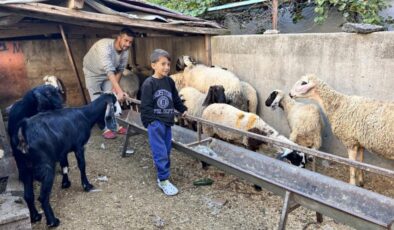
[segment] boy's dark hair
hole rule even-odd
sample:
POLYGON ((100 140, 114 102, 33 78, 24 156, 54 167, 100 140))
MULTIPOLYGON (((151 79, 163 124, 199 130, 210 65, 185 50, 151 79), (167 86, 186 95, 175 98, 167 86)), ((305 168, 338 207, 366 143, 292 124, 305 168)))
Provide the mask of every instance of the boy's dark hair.
POLYGON ((128 28, 122 28, 119 34, 121 35, 126 34, 128 36, 132 37, 136 37, 136 33, 130 29, 128 28))
POLYGON ((171 60, 170 54, 166 51, 162 49, 155 49, 151 55, 150 54, 150 59, 151 63, 156 63, 159 59, 161 57, 166 57, 170 62, 171 60))

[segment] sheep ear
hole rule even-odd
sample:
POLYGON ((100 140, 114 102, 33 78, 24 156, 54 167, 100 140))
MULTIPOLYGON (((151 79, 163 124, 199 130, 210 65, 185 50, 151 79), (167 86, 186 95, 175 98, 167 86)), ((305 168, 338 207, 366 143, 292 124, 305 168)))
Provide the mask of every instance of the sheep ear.
POLYGON ((214 91, 212 87, 210 87, 206 97, 205 98, 204 102, 203 102, 202 106, 207 106, 213 103, 214 103, 214 94, 213 90, 214 91))
POLYGON ((267 107, 271 106, 276 97, 278 93, 277 91, 273 91, 270 95, 265 102, 265 104, 267 107))
POLYGON ((184 69, 185 68, 185 64, 183 58, 183 56, 182 56, 178 58, 176 64, 176 71, 180 71, 184 69))

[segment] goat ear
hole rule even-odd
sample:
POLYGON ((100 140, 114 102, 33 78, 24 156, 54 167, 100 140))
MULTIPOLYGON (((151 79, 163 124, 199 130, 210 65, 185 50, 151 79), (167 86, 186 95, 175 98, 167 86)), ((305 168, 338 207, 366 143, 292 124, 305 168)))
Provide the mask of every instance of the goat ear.
POLYGON ((105 115, 105 124, 107 128, 111 130, 116 132, 117 126, 116 120, 115 116, 114 105, 113 103, 107 103, 107 105, 105 115))
POLYGON ((43 110, 47 108, 45 107, 51 104, 51 103, 49 99, 49 98, 37 91, 33 91, 35 92, 33 93, 35 98, 36 98, 37 104, 37 109, 38 111, 42 111, 43 110))

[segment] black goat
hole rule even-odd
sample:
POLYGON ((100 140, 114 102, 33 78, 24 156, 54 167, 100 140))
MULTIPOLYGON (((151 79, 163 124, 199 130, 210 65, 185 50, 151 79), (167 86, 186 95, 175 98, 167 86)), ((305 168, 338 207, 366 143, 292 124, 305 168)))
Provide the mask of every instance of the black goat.
POLYGON ((35 179, 41 182, 41 189, 39 198, 47 220, 47 225, 51 227, 58 226, 60 222, 55 216, 49 202, 50 195, 55 175, 55 169, 56 161, 59 161, 63 171, 62 187, 65 188, 71 186, 67 174, 68 167, 67 154, 73 150, 77 159, 78 166, 80 170, 82 186, 85 191, 89 191, 94 187, 89 182, 86 175, 85 169, 84 146, 89 139, 92 127, 97 123, 101 129, 105 127, 115 131, 117 127, 115 117, 114 103, 117 103, 116 97, 112 94, 104 94, 89 104, 79 108, 67 108, 38 114, 21 122, 20 128, 18 131, 19 148, 26 156, 29 160, 30 167, 28 169, 30 177, 24 180, 25 186, 25 193, 28 193, 31 198, 26 200, 30 209, 37 215, 34 204, 33 181, 35 179))
MULTIPOLYGON (((10 139, 11 146, 15 160, 17 164, 20 179, 23 183, 25 187, 24 197, 27 203, 34 202, 34 197, 26 187, 31 180, 29 179, 31 175, 29 171, 30 164, 28 158, 17 147, 19 142, 18 137, 18 130, 23 119, 31 117, 40 112, 44 112, 49 110, 60 109, 63 107, 63 101, 61 93, 58 89, 51 85, 42 85, 32 89, 26 93, 24 97, 12 105, 8 113, 9 118, 8 121, 8 132, 10 139)), ((29 206, 30 213, 32 222, 39 221, 41 216, 34 207, 34 209, 29 206)))

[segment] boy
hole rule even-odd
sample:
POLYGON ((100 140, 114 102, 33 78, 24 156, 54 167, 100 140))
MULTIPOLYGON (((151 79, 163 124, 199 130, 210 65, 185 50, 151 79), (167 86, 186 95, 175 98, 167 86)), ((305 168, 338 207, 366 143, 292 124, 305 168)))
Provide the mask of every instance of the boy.
POLYGON ((174 123, 174 108, 185 116, 187 108, 183 105, 176 89, 174 81, 168 76, 170 69, 170 55, 165 50, 157 49, 153 51, 150 57, 151 65, 154 71, 154 75, 145 80, 142 86, 141 101, 141 119, 144 125, 148 130, 148 135, 152 153, 157 172, 157 179, 158 185, 166 195, 170 196, 178 194, 178 190, 168 179, 170 175, 170 155, 172 143, 171 127, 174 123))

